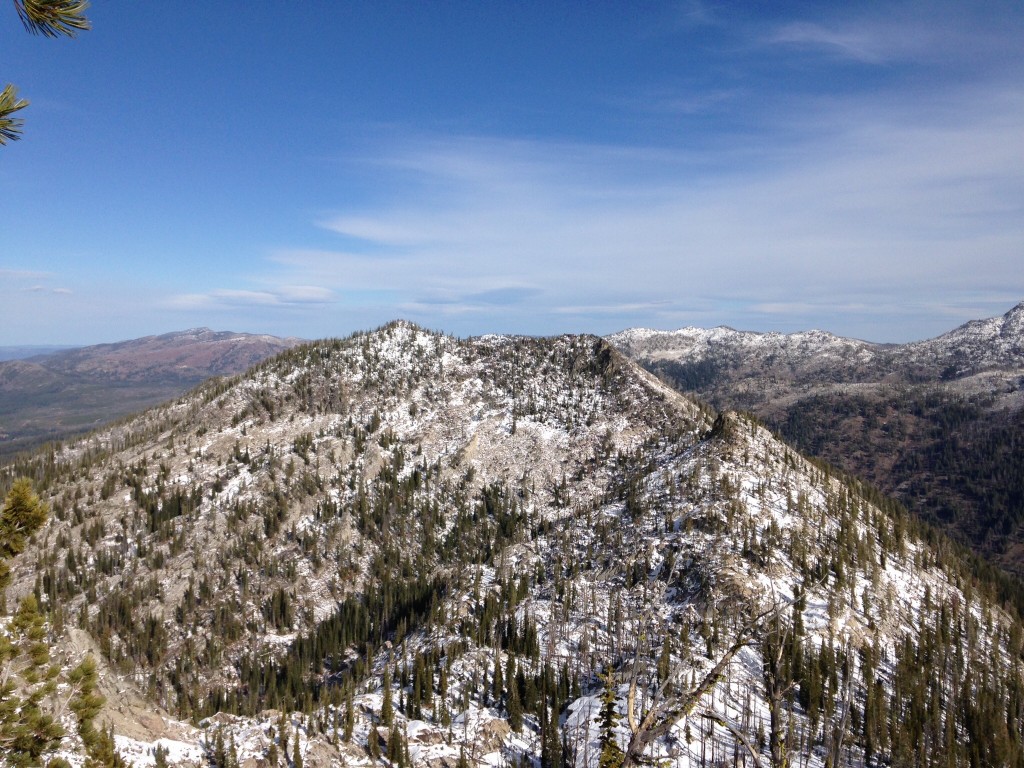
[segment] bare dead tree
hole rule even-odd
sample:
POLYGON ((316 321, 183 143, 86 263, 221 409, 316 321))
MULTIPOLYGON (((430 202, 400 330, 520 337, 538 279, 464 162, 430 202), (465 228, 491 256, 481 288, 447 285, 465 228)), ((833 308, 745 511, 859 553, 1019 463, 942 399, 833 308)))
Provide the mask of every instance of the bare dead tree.
MULTIPOLYGON (((853 693, 852 672, 844 675, 844 695, 841 703, 842 709, 838 724, 834 725, 829 751, 829 758, 831 766, 839 766, 841 753, 846 735, 853 702, 852 701, 853 693)), ((851 663, 851 650, 848 646, 846 650, 847 665, 851 663)))
MULTIPOLYGON (((681 720, 693 712, 705 695, 721 681, 734 657, 745 647, 753 643, 766 624, 779 615, 792 601, 785 603, 774 601, 771 607, 751 617, 740 628, 732 642, 709 671, 697 683, 682 689, 676 688, 683 675, 682 666, 677 666, 656 690, 645 713, 638 718, 636 700, 639 678, 639 660, 635 658, 632 670, 626 708, 631 737, 625 752, 623 768, 651 762, 644 756, 651 744, 668 733, 681 720)), ((759 758, 747 738, 741 740, 759 766, 759 758)), ((711 715, 708 720, 721 724, 719 716, 702 711, 701 716, 711 715)), ((734 734, 735 728, 727 726, 734 734)))
POLYGON ((750 741, 740 728, 738 728, 720 715, 708 709, 704 709, 699 715, 729 730, 741 745, 745 748, 752 758, 755 768, 761 768, 761 763, 757 751, 750 741))
MULTIPOLYGON (((772 768, 789 768, 791 748, 789 726, 785 715, 787 698, 795 685, 791 674, 787 674, 785 652, 793 628, 783 621, 783 613, 799 601, 799 595, 782 601, 772 585, 768 607, 750 617, 741 625, 732 641, 709 671, 698 681, 690 680, 690 684, 681 688, 677 685, 685 679, 683 664, 677 665, 655 690, 649 707, 642 705, 643 717, 638 717, 636 698, 640 675, 639 644, 636 650, 632 667, 626 708, 631 737, 625 752, 623 768, 651 763, 651 759, 645 756, 650 744, 669 733, 678 722, 694 712, 705 696, 724 678, 733 659, 743 648, 761 641, 765 663, 764 682, 771 720, 770 754, 772 768)), ((746 749, 756 766, 761 766, 759 754, 749 738, 734 725, 706 707, 697 712, 701 717, 728 729, 746 749)))
POLYGON ((787 667, 785 656, 792 628, 784 625, 777 612, 770 621, 770 628, 762 647, 763 663, 763 675, 766 698, 769 710, 769 749, 772 768, 788 768, 790 757, 789 725, 786 715, 785 702, 796 684, 791 671, 787 667))

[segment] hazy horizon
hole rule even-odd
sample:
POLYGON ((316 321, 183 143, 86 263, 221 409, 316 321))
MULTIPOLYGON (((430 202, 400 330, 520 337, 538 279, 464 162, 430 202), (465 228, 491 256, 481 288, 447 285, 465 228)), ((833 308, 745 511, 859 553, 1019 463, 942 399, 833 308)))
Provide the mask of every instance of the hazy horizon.
MULTIPOLYGON (((296 338, 302 341, 314 341, 324 338, 336 338, 348 336, 352 333, 371 330, 387 323, 361 328, 354 328, 345 333, 324 335, 315 337, 305 337, 275 333, 271 331, 257 332, 233 328, 210 328, 203 326, 167 330, 140 336, 105 339, 77 344, 22 344, 0 345, 0 361, 16 359, 24 359, 33 355, 87 347, 114 344, 150 337, 182 333, 194 330, 207 330, 217 333, 232 333, 256 335, 267 335, 283 339, 296 338), (21 353, 30 349, 31 353, 21 353)), ((890 342, 858 337, 847 337, 866 342, 881 344, 900 344, 926 340, 948 333, 964 323, 960 323, 955 326, 948 327, 930 336, 918 338, 909 338, 902 341, 890 342)), ((696 326, 706 328, 727 327, 742 332, 765 333, 795 333, 818 330, 835 333, 827 328, 806 328, 789 331, 759 330, 747 328, 737 328, 724 324, 718 324, 711 326, 696 326)), ((659 331, 672 331, 693 326, 681 326, 660 328, 648 326, 629 326, 604 334, 595 335, 609 336, 615 333, 640 328, 659 331)), ((453 334, 463 338, 497 333, 490 330, 475 334, 453 334)), ((444 333, 452 333, 442 328, 424 326, 426 330, 444 333)), ((521 335, 541 337, 558 334, 521 334, 521 335)), ((398 321, 415 322, 404 318, 394 318, 389 322, 398 321)), ((988 317, 969 318, 967 321, 991 319, 988 317)), ((992 317, 998 317, 1007 313, 1003 312, 992 317)), ((587 330, 578 333, 589 333, 587 330)), ((1007 310, 1012 310, 1017 304, 1007 310)))

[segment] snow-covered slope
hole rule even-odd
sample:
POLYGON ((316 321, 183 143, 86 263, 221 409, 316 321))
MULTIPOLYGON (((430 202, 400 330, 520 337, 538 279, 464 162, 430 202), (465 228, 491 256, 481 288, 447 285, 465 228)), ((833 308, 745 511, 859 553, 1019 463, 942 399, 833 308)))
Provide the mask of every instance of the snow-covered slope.
POLYGON ((695 360, 721 349, 743 350, 746 355, 756 357, 772 354, 781 354, 791 361, 801 360, 806 357, 821 355, 841 357, 855 354, 869 360, 876 345, 856 340, 839 337, 824 331, 814 330, 792 334, 745 332, 722 326, 710 329, 687 327, 667 332, 639 328, 626 330, 609 336, 608 341, 633 357, 642 354, 657 357, 670 356, 695 360))
POLYGON ((661 331, 639 328, 625 330, 607 337, 608 341, 633 359, 654 362, 667 360, 679 363, 693 363, 708 360, 740 362, 751 369, 787 370, 813 380, 822 376, 833 377, 840 373, 864 382, 908 372, 920 376, 926 368, 935 376, 962 376, 991 368, 1024 366, 1024 303, 1020 303, 1001 317, 969 322, 935 339, 899 345, 886 345, 840 337, 818 330, 786 334, 737 331, 727 327, 708 329, 688 327, 672 331, 661 331))
POLYGON ((1001 317, 973 321, 934 339, 902 345, 877 345, 816 331, 788 335, 748 333, 719 328, 710 330, 688 328, 670 332, 631 329, 608 338, 619 349, 682 390, 704 398, 720 409, 738 409, 753 412, 798 447, 875 484, 1013 573, 1024 575, 1024 436, 1024 306, 1019 304, 1001 317))
MULTIPOLYGON (((55 514, 33 548, 16 562, 12 599, 36 587, 56 624, 82 627, 104 656, 108 691, 128 690, 165 710, 161 720, 131 701, 107 710, 124 751, 148 765, 158 740, 180 761, 283 760, 297 748, 305 765, 509 763, 596 766, 602 748, 677 766, 716 764, 750 748, 765 762, 786 752, 807 766, 900 762, 911 748, 967 765, 972 748, 985 757, 1020 753, 1020 733, 988 732, 990 721, 1020 722, 1021 627, 947 541, 919 538, 912 523, 853 481, 837 478, 805 461, 752 420, 711 410, 670 389, 595 337, 487 337, 462 341, 396 322, 370 333, 298 347, 229 382, 220 382, 17 469, 34 475, 55 514), (601 726, 602 689, 622 718, 601 726)), ((72 634, 61 642, 71 663, 89 644, 72 634)))
POLYGON ((962 375, 992 368, 1004 367, 1021 368, 1024 364, 1024 303, 1020 303, 1000 317, 972 321, 934 339, 904 345, 901 350, 903 356, 916 363, 931 364, 944 369, 952 367, 951 373, 962 375))

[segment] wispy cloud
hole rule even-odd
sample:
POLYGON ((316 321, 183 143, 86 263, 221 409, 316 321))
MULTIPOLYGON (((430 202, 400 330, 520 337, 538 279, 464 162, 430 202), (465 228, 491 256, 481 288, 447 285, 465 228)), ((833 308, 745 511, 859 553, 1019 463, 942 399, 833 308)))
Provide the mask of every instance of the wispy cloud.
POLYGON ((928 42, 927 36, 911 34, 904 28, 901 34, 895 29, 884 26, 850 25, 829 28, 816 23, 802 21, 785 24, 771 32, 766 39, 769 43, 818 49, 868 64, 881 64, 896 58, 902 58, 910 53, 924 49, 928 42))
POLYGON ((277 295, 280 301, 285 303, 304 304, 322 304, 331 302, 335 299, 335 295, 330 289, 319 286, 305 285, 292 285, 282 287, 277 295))
POLYGON ((397 306, 425 314, 496 313, 519 317, 536 330, 555 330, 567 315, 606 317, 674 303, 692 304, 707 296, 731 296, 751 318, 791 311, 799 321, 814 323, 826 307, 893 304, 892 295, 913 303, 924 296, 1024 285, 1016 264, 1024 234, 1024 154, 1019 151, 1019 125, 1024 124, 1024 91, 1003 88, 947 94, 944 104, 809 101, 800 115, 802 141, 774 145, 734 166, 703 169, 686 149, 513 141, 475 137, 451 137, 381 148, 375 162, 381 172, 414 173, 419 183, 374 207, 340 211, 320 221, 326 230, 345 236, 346 251, 282 251, 273 257, 280 279, 325 286, 334 292, 389 290, 397 306))
POLYGON ((38 271, 31 269, 14 269, 0 268, 0 279, 5 285, 6 293, 39 294, 72 294, 72 290, 68 288, 54 287, 50 285, 55 275, 51 272, 38 271))
POLYGON ((660 314, 664 309, 674 308, 678 309, 673 301, 664 301, 604 304, 556 306, 553 310, 556 314, 565 315, 605 315, 609 316, 624 315, 633 315, 639 313, 652 314, 660 314))
POLYGON ((282 287, 275 291, 264 291, 237 289, 220 289, 204 293, 179 294, 169 297, 165 303, 168 308, 183 310, 212 309, 231 309, 249 307, 279 307, 287 305, 318 304, 328 303, 334 299, 334 293, 328 288, 313 286, 292 285, 282 287))
POLYGON ((508 306, 522 303, 539 296, 542 292, 538 289, 525 287, 505 287, 479 292, 465 297, 469 301, 494 306, 508 306))
POLYGON ((542 291, 536 288, 518 287, 506 287, 458 295, 453 293, 444 295, 438 294, 424 296, 416 299, 415 304, 431 306, 462 305, 481 308, 508 307, 524 303, 541 295, 542 291))
POLYGON ((882 14, 876 8, 854 5, 833 8, 831 13, 822 13, 821 9, 807 8, 816 19, 798 18, 781 22, 754 33, 765 45, 812 52, 864 64, 892 66, 907 63, 924 64, 957 78, 972 72, 987 72, 992 75, 1006 74, 1007 65, 1019 71, 1021 20, 1019 5, 997 2, 978 4, 958 2, 904 0, 887 3, 882 14))

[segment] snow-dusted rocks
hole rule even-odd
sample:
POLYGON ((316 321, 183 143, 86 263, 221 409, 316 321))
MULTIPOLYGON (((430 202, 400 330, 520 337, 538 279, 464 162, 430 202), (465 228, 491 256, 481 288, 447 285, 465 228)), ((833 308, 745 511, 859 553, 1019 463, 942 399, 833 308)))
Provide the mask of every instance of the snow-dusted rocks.
MULTIPOLYGON (((715 412, 665 386, 596 337, 454 339, 399 321, 372 332, 298 347, 229 382, 212 383, 177 401, 30 463, 55 514, 35 549, 17 563, 17 594, 38 587, 66 624, 80 625, 99 641, 112 677, 197 727, 177 729, 173 754, 262 765, 300 758, 305 765, 596 764, 608 745, 676 766, 717 764, 752 749, 765 762, 780 748, 810 766, 899 760, 916 732, 898 730, 916 719, 919 687, 948 702, 921 724, 936 751, 945 731, 977 741, 981 719, 962 700, 980 674, 978 701, 1007 721, 1021 678, 1020 623, 991 599, 991 590, 941 537, 924 541, 911 522, 861 486, 809 463, 749 418, 715 412), (602 676, 610 669, 616 724, 602 725, 602 676), (911 660, 942 653, 934 670, 911 660)), ((157 741, 135 727, 118 742, 146 765, 157 741)), ((980 745, 986 756, 1020 747, 1020 738, 1005 734, 980 745)), ((802 344, 832 344, 828 337, 809 336, 802 344)))

